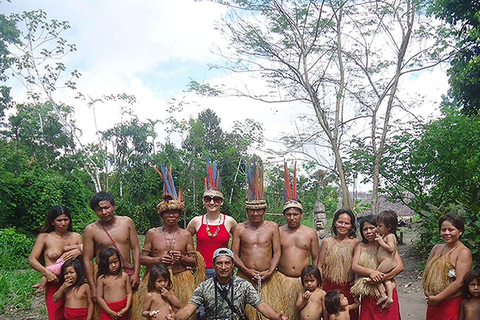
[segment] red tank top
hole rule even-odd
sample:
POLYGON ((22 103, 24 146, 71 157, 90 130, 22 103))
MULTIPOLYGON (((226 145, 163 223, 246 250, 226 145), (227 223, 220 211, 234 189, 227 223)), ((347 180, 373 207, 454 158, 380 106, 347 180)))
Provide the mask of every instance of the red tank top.
MULTIPOLYGON (((226 230, 225 223, 225 215, 221 214, 224 218, 222 223, 218 226, 220 227, 216 237, 209 237, 206 230, 207 226, 205 222, 206 217, 202 215, 202 223, 196 234, 197 240, 197 251, 201 253, 205 261, 206 268, 213 268, 213 254, 215 250, 219 248, 228 247, 229 237, 230 239, 230 233, 226 230)), ((210 233, 214 235, 217 229, 217 225, 209 225, 210 233)))

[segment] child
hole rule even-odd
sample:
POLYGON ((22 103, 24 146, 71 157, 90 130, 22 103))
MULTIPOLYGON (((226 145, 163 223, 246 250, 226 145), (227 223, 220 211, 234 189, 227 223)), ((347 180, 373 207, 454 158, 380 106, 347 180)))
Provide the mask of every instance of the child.
POLYGON ((107 248, 100 251, 97 278, 97 301, 101 308, 100 320, 108 320, 113 319, 122 320, 126 320, 127 318, 126 314, 131 305, 132 297, 132 291, 128 275, 123 270, 120 256, 117 250, 113 248, 107 248))
POLYGON ((170 278, 170 274, 167 268, 164 264, 157 264, 151 267, 148 284, 148 292, 145 297, 144 302, 142 316, 147 318, 164 319, 169 312, 169 307, 181 308, 180 300, 176 296, 172 289, 172 283, 170 278))
POLYGON ((354 297, 354 303, 348 306, 348 300, 340 290, 332 290, 327 293, 325 297, 325 301, 326 309, 330 315, 329 320, 350 320, 350 316, 349 311, 358 308, 360 303, 357 297, 354 297))
POLYGON ((61 301, 65 295, 64 315, 66 320, 92 320, 94 308, 91 298, 91 292, 87 281, 82 263, 78 259, 69 260, 64 263, 61 269, 60 279, 61 285, 57 291, 53 296, 53 301, 56 302, 61 301))
POLYGON ((312 265, 308 265, 301 270, 301 278, 303 289, 299 294, 296 303, 296 307, 300 314, 300 320, 313 319, 319 319, 323 316, 323 320, 327 320, 328 315, 326 311, 324 299, 326 292, 321 288, 322 282, 320 272, 316 266, 312 265))
MULTIPOLYGON (((83 248, 83 244, 79 244, 81 245, 68 245, 63 248, 63 250, 64 254, 58 259, 57 259, 55 264, 46 267, 46 269, 50 271, 56 275, 57 277, 61 276, 61 270, 64 263, 65 262, 64 257, 65 256, 67 252, 72 250, 77 249, 82 253, 83 248)), ((45 276, 42 276, 40 282, 32 286, 32 288, 36 288, 35 294, 36 293, 40 293, 44 291, 47 283, 47 280, 45 276)))
MULTIPOLYGON (((391 210, 386 210, 379 213, 377 217, 377 229, 378 233, 375 240, 377 241, 380 246, 377 253, 378 265, 377 270, 383 273, 387 273, 394 269, 396 265, 395 260, 395 255, 397 250, 396 237, 396 231, 398 223, 397 214, 391 210)), ((377 288, 381 295, 377 302, 377 306, 383 302, 383 308, 389 308, 393 302, 393 284, 391 280, 386 280, 382 283, 377 284, 377 288)))
POLYGON ((480 270, 473 270, 466 274, 463 281, 462 289, 464 298, 461 304, 459 320, 478 320, 480 316, 480 270))

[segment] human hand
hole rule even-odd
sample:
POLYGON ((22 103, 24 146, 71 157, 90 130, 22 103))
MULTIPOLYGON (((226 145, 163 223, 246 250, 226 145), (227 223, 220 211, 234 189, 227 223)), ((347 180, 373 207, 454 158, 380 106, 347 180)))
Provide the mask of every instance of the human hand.
POLYGON ((171 257, 172 255, 173 263, 177 263, 180 262, 181 256, 181 251, 175 250, 171 250, 170 253, 171 257))
POLYGON ((161 311, 159 310, 153 310, 149 312, 149 317, 153 318, 157 318, 157 314, 161 311))
POLYGON ((169 306, 169 311, 167 315, 166 313, 165 320, 175 320, 175 315, 171 306, 169 306))
POLYGON ((97 299, 96 298, 96 288, 93 286, 91 286, 91 298, 94 304, 95 302, 96 304, 97 299))
POLYGON ((57 276, 52 272, 51 271, 46 269, 46 273, 45 276, 47 280, 47 282, 59 283, 57 282, 59 281, 57 276))
POLYGON ((75 259, 83 253, 78 249, 78 248, 67 251, 61 255, 63 256, 59 257, 65 261, 71 260, 75 259))
POLYGON ((261 277, 260 272, 254 269, 246 269, 245 272, 250 279, 251 277, 251 279, 256 281, 257 279, 261 277))
POLYGON ((138 287, 140 282, 140 279, 138 274, 134 273, 130 278, 130 282, 132 289, 134 289, 138 287))
POLYGON ((283 315, 283 311, 281 311, 278 316, 277 319, 280 320, 288 320, 288 317, 287 317, 283 315))
POLYGON ((304 300, 308 300, 310 297, 312 293, 311 292, 307 290, 308 291, 305 291, 302 297, 304 300))
POLYGON ((173 257, 169 252, 168 254, 161 256, 161 262, 164 264, 173 264, 174 262, 173 257))
POLYGON ((266 280, 266 279, 270 278, 273 273, 273 271, 267 270, 260 272, 259 274, 262 280, 266 280))
POLYGON ((385 275, 381 272, 376 270, 373 270, 370 274, 369 276, 372 281, 376 283, 381 282, 382 282, 385 275))
POLYGON ((440 302, 440 301, 436 295, 430 295, 426 297, 427 301, 427 304, 433 306, 437 306, 440 302))

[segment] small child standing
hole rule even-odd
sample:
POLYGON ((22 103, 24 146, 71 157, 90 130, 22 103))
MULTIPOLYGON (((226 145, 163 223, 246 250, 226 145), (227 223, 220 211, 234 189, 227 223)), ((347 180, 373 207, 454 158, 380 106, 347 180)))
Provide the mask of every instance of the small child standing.
POLYGON ((145 297, 144 302, 142 316, 150 319, 154 318, 163 320, 168 313, 169 315, 169 307, 180 308, 181 306, 180 301, 173 291, 172 286, 173 286, 168 269, 164 264, 156 264, 151 268, 148 283, 148 292, 145 297))
POLYGON ((459 320, 478 320, 480 316, 480 270, 473 270, 465 275, 463 282, 462 289, 464 298, 461 304, 459 320))
POLYGON ((325 303, 326 309, 330 315, 329 320, 350 320, 350 311, 354 309, 358 308, 360 303, 357 297, 354 297, 354 303, 348 306, 348 300, 340 290, 331 290, 326 294, 325 299, 325 303))
POLYGON ((126 320, 127 318, 126 314, 131 305, 132 297, 132 291, 128 275, 123 270, 120 256, 117 250, 113 248, 107 248, 100 251, 97 278, 97 301, 101 308, 100 320, 108 320, 113 319, 122 320, 126 320))
POLYGON ((299 294, 296 303, 296 307, 300 314, 300 320, 313 319, 320 319, 322 316, 324 320, 327 320, 328 315, 325 308, 325 292, 322 288, 322 281, 319 269, 313 265, 308 265, 301 270, 301 281, 304 289, 299 294))
POLYGON ((91 292, 87 281, 82 263, 78 259, 68 260, 62 265, 60 277, 60 281, 61 285, 57 291, 53 296, 53 301, 56 302, 61 301, 65 295, 64 316, 66 320, 91 320, 93 317, 94 306, 91 300, 91 292))
MULTIPOLYGON (((394 269, 396 265, 395 260, 395 256, 397 249, 396 231, 398 223, 397 214, 391 210, 386 210, 379 213, 377 217, 377 229, 378 233, 375 240, 377 241, 380 246, 377 253, 377 258, 379 263, 377 270, 383 273, 387 273, 394 269)), ((393 302, 393 284, 392 280, 386 280, 376 285, 381 295, 377 302, 377 306, 383 302, 383 308, 389 308, 393 302)))

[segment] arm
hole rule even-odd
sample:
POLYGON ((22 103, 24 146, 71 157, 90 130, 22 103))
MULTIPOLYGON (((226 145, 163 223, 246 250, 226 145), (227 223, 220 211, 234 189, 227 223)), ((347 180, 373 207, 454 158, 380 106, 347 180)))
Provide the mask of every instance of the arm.
POLYGON ((318 236, 315 230, 312 230, 311 233, 312 233, 311 250, 310 254, 311 256, 312 261, 312 265, 317 265, 318 261, 319 249, 319 241, 318 236))
POLYGON ((63 298, 65 290, 66 289, 73 284, 70 282, 66 280, 59 288, 55 293, 53 296, 53 302, 59 302, 63 298))
POLYGON ((352 262, 352 271, 356 274, 360 276, 369 277, 375 282, 382 281, 384 277, 384 274, 379 271, 371 269, 366 268, 358 264, 358 260, 360 256, 363 247, 360 243, 355 250, 354 256, 352 262))
POLYGON ((128 275, 124 272, 123 271, 122 277, 125 282, 126 291, 127 297, 127 302, 125 308, 124 308, 117 313, 117 317, 121 317, 127 313, 131 306, 132 300, 132 288, 130 284, 130 279, 128 275))
POLYGON ((470 250, 465 248, 458 254, 457 260, 455 264, 456 276, 455 280, 448 285, 443 291, 436 295, 427 296, 428 304, 432 305, 434 306, 443 301, 454 296, 461 288, 465 275, 471 270, 472 264, 472 256, 470 250))
POLYGON ((86 227, 84 231, 83 258, 85 270, 86 277, 89 284, 93 301, 96 301, 96 288, 93 268, 94 248, 92 225, 86 227))
POLYGON ((272 228, 273 230, 272 242, 273 256, 270 264, 270 268, 267 270, 260 273, 262 278, 262 280, 268 279, 273 273, 276 269, 279 263, 281 255, 280 233, 278 224, 277 224, 273 222, 269 222, 273 224, 272 228))
POLYGON ((387 280, 391 280, 393 279, 404 270, 404 265, 400 255, 398 251, 396 251, 395 257, 394 257, 396 265, 394 269, 384 275, 383 281, 387 280))
MULTIPOLYGON (((184 255, 179 252, 179 254, 180 256, 178 261, 184 265, 187 266, 195 266, 196 264, 196 259, 195 255, 190 255, 186 254, 184 255)), ((186 234, 188 235, 188 239, 186 249, 187 253, 190 252, 195 251, 193 243, 193 237, 187 233, 186 234)))
POLYGON ((384 239, 381 235, 377 235, 376 240, 380 246, 386 250, 390 254, 396 251, 396 237, 392 234, 388 234, 384 239))
POLYGON ((63 252, 64 252, 61 257, 64 261, 75 259, 79 256, 81 256, 83 252, 83 238, 80 234, 76 233, 74 233, 75 237, 75 241, 76 243, 72 245, 68 245, 63 248, 63 252))
POLYGON ((226 219, 226 225, 227 229, 230 234, 233 234, 233 231, 237 225, 237 223, 235 219, 229 216, 225 215, 226 219))
POLYGON ((269 319, 287 320, 285 319, 287 319, 283 314, 281 311, 280 314, 277 314, 273 308, 265 302, 263 302, 259 304, 256 309, 265 317, 269 319))
POLYGON ((87 316, 87 320, 91 320, 93 319, 94 309, 94 305, 92 301, 90 288, 89 288, 88 284, 85 284, 85 289, 87 297, 87 309, 88 307, 87 316))
POLYGON ((140 255, 140 264, 144 265, 148 268, 153 266, 154 264, 161 263, 161 257, 153 257, 151 256, 152 246, 153 230, 149 230, 146 235, 145 240, 145 242, 140 255))
MULTIPOLYGON (((194 217, 188 224, 186 229, 192 236, 192 237, 196 234, 197 228, 199 224, 199 220, 198 217, 194 217)), ((201 218, 203 216, 200 216, 200 220, 201 218)))
POLYGON ((178 309, 182 308, 181 307, 181 302, 172 289, 164 289, 162 292, 162 296, 164 296, 172 306, 178 309))
POLYGON ((460 307, 460 312, 458 320, 465 320, 464 309, 465 300, 462 300, 460 307))
POLYGON ((303 291, 300 291, 296 301, 295 308, 296 306, 297 311, 301 311, 306 305, 311 294, 310 292, 302 290, 303 291))
POLYGON ((173 310, 171 306, 169 306, 169 312, 164 319, 169 320, 174 320, 172 319, 181 320, 186 320, 192 316, 193 314, 197 309, 198 308, 194 305, 189 303, 187 303, 187 305, 181 309, 175 314, 174 315, 173 310))
POLYGON ((324 320, 328 320, 329 318, 328 312, 327 312, 325 304, 325 295, 327 294, 324 294, 322 298, 322 302, 323 318, 324 320))
POLYGON ((238 226, 234 229, 233 234, 233 238, 232 242, 231 249, 234 254, 234 262, 237 267, 244 273, 248 276, 253 279, 256 275, 255 270, 250 271, 250 269, 246 267, 241 258, 240 252, 241 238, 241 233, 243 229, 243 226, 238 226))
POLYGON ((130 283, 133 288, 135 288, 139 285, 140 281, 139 272, 140 274, 140 252, 138 236, 133 222, 129 217, 128 219, 129 229, 130 247, 132 251, 132 255, 134 267, 134 273, 130 279, 130 283))
POLYGON ((319 250, 317 266, 321 273, 323 278, 323 267, 325 262, 326 252, 327 249, 330 243, 331 240, 332 242, 332 238, 326 238, 322 243, 320 248, 319 250))
POLYGON ((45 276, 48 282, 58 282, 57 276, 52 272, 44 267, 39 261, 40 256, 45 248, 47 234, 41 233, 37 238, 34 246, 30 254, 29 259, 29 263, 31 267, 35 270, 39 272, 44 276, 45 276))
POLYGON ((148 318, 152 316, 153 314, 151 316, 151 312, 156 310, 150 310, 152 301, 152 295, 149 293, 148 292, 145 296, 143 306, 142 312, 142 316, 148 318))
POLYGON ((359 297, 354 297, 354 303, 352 304, 347 306, 347 309, 348 311, 353 310, 359 307, 360 306, 360 302, 358 298, 359 297))
POLYGON ((97 280, 96 296, 96 300, 100 307, 111 317, 117 317, 117 313, 110 309, 106 303, 106 302, 103 297, 103 276, 100 276, 97 280))

